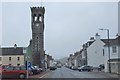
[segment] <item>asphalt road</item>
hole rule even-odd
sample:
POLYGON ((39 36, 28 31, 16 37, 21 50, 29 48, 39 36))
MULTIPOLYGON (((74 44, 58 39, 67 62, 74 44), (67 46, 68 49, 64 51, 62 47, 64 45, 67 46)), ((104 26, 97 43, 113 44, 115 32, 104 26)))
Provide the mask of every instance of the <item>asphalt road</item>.
POLYGON ((39 78, 118 78, 118 75, 114 74, 107 73, 101 72, 80 72, 76 70, 72 70, 68 68, 65 67, 59 68, 53 71, 50 71, 50 72, 46 74, 39 78))

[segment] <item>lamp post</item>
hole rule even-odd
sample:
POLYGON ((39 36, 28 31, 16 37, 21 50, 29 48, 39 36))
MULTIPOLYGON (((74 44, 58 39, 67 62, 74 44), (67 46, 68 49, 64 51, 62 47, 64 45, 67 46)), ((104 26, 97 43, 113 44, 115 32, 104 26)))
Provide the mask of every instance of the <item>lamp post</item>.
POLYGON ((98 29, 101 30, 106 30, 107 32, 108 40, 107 44, 108 42, 108 55, 109 61, 108 59, 109 64, 108 62, 109 66, 109 73, 111 73, 111 69, 110 60, 110 46, 109 33, 109 29, 98 29))

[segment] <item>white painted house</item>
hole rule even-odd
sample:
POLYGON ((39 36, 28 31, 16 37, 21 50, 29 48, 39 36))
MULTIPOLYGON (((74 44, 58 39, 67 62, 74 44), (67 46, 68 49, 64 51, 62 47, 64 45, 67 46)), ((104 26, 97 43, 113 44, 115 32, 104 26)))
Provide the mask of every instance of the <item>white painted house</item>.
POLYGON ((87 64, 94 67, 98 67, 99 65, 103 65, 104 63, 104 47, 105 43, 100 39, 100 35, 97 34, 99 33, 96 33, 95 38, 95 39, 91 45, 87 44, 89 45, 87 48, 87 64))
MULTIPOLYGON (((120 36, 110 41, 110 60, 111 72, 114 73, 119 73, 120 75, 120 67, 119 69, 120 63, 120 36)), ((105 51, 105 59, 104 57, 105 61, 104 59, 105 68, 105 72, 109 72, 109 61, 108 63, 109 58, 108 47, 107 43, 104 47, 105 51)))

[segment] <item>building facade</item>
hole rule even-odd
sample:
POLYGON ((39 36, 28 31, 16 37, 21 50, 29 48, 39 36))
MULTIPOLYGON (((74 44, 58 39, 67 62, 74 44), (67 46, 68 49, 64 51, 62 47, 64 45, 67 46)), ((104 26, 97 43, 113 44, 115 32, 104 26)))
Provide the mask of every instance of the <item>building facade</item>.
POLYGON ((0 64, 5 65, 12 65, 16 66, 25 65, 24 61, 25 63, 24 56, 25 52, 26 52, 23 47, 7 47, 5 48, 1 48, 2 52, 2 55, 0 55, 0 64))
POLYGON ((99 36, 97 32, 95 36, 95 40, 87 49, 87 62, 88 60, 87 64, 94 67, 99 67, 99 65, 103 65, 104 63, 104 55, 103 51, 105 43, 100 39, 100 34, 99 36))
POLYGON ((120 55, 119 57, 120 53, 120 36, 118 36, 118 37, 111 41, 110 42, 110 68, 109 65, 109 60, 108 62, 109 58, 108 48, 108 44, 107 43, 104 47, 105 53, 105 57, 104 61, 105 63, 104 62, 105 66, 105 72, 109 72, 109 67, 112 73, 119 73, 120 75, 120 67, 119 69, 120 63, 120 55))

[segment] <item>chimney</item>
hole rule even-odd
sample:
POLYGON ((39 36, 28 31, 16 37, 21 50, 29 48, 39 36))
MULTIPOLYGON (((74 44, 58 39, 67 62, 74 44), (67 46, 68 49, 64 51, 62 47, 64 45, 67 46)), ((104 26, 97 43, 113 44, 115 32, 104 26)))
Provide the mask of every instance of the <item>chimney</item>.
POLYGON ((94 41, 94 37, 90 37, 90 41, 94 41))
POLYGON ((96 40, 100 40, 100 35, 97 33, 96 32, 95 39, 96 40))
POLYGON ((15 50, 17 47, 16 43, 14 46, 15 50))

